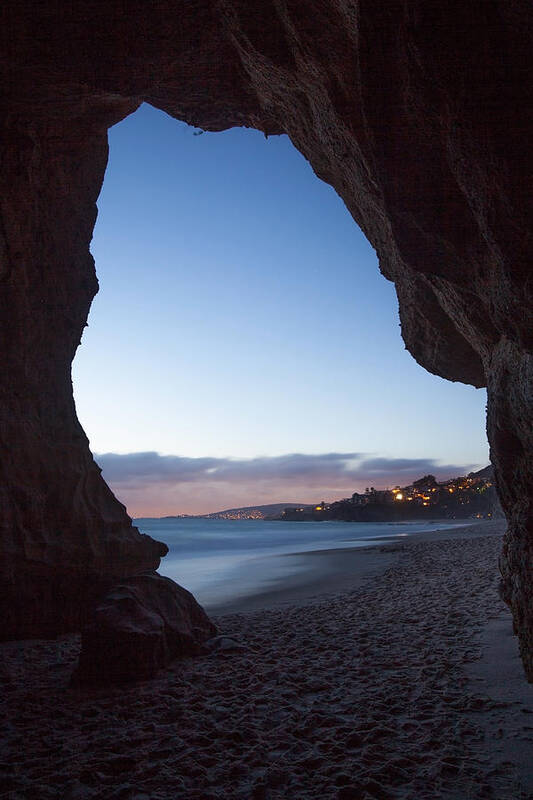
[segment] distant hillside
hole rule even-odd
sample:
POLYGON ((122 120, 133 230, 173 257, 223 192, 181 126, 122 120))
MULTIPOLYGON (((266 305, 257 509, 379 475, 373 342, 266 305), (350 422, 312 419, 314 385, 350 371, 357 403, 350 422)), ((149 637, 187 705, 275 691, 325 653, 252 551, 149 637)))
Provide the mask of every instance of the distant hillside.
POLYGON ((468 477, 477 478, 477 479, 494 480, 494 468, 492 464, 489 464, 488 466, 476 472, 469 473, 468 477))
POLYGON ((502 518, 503 514, 494 483, 494 469, 489 465, 481 470, 440 482, 432 475, 428 474, 408 485, 384 490, 366 489, 364 494, 354 493, 352 497, 330 503, 321 503, 303 510, 293 507, 283 512, 281 518, 286 521, 339 520, 358 522, 373 522, 436 518, 474 518, 479 519, 502 518))
POLYGON ((197 516, 200 518, 209 519, 265 519, 279 516, 286 508, 309 508, 310 504, 305 504, 289 502, 234 508, 197 516))

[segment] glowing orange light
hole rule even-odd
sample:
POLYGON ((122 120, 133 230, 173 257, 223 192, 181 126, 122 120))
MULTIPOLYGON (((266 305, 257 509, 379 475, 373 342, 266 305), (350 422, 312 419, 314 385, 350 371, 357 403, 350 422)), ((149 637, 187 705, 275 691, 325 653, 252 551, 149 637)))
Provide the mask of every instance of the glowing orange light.
POLYGON ((400 501, 404 500, 403 499, 403 494, 400 492, 395 495, 395 500, 400 501))

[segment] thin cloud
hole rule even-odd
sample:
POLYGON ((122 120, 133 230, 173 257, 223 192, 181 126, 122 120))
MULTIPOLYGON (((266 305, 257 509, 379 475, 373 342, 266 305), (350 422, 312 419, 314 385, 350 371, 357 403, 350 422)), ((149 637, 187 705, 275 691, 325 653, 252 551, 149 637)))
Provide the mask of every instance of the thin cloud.
POLYGON ((260 457, 248 459, 214 458, 192 458, 174 455, 160 455, 156 451, 124 454, 107 453, 94 455, 107 481, 115 485, 142 486, 148 484, 174 484, 196 482, 222 482, 283 480, 309 480, 350 477, 353 470, 349 467, 360 455, 356 453, 329 453, 317 455, 293 454, 271 457, 260 457))
POLYGON ((239 483, 284 482, 288 484, 330 487, 349 486, 351 482, 370 481, 382 483, 408 482, 429 472, 442 477, 464 474, 476 465, 442 465, 435 459, 369 458, 362 454, 352 452, 344 453, 304 454, 296 453, 279 456, 264 456, 248 459, 203 457, 193 458, 174 455, 160 455, 155 451, 123 454, 107 453, 95 456, 107 481, 114 486, 131 489, 155 485, 164 486, 195 483, 239 483))
POLYGON ((206 476, 217 469, 219 459, 207 457, 203 458, 191 458, 171 455, 163 456, 156 452, 149 451, 124 454, 108 453, 95 455, 95 459, 101 468, 106 480, 114 484, 141 485, 148 483, 175 483, 205 480, 206 476))
POLYGON ((378 457, 362 461, 359 466, 360 471, 370 477, 375 475, 380 476, 387 474, 394 473, 400 476, 406 473, 410 475, 417 473, 420 476, 430 473, 449 473, 455 475, 463 474, 466 469, 468 471, 476 465, 440 465, 436 459, 410 459, 394 458, 390 459, 378 457))

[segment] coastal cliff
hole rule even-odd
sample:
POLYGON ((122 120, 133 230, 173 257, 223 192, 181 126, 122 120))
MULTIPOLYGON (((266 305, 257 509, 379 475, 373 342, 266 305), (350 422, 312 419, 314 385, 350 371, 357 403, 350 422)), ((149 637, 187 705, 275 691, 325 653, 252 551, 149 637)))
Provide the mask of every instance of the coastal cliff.
POLYGON ((89 245, 107 159, 107 129, 146 101, 177 118, 213 132, 241 124, 269 133, 287 133, 319 177, 334 187, 378 253, 382 273, 396 285, 404 343, 418 362, 432 373, 488 389, 487 429, 498 490, 509 524, 501 560, 503 594, 512 609, 526 672, 533 681, 533 428, 531 410, 533 374, 533 287, 530 280, 531 248, 530 133, 533 84, 531 49, 533 12, 527 0, 474 0, 468 3, 414 0, 302 3, 297 0, 205 0, 192 4, 168 0, 148 5, 111 2, 36 3, 10 0, 4 3, 0 62, 5 110, 0 138, 3 165, 0 216, 2 383, 0 393, 2 580, 7 589, 1 608, 7 636, 35 634, 76 625, 94 587, 156 567, 166 547, 140 535, 101 478, 76 417, 69 369, 97 286, 89 245))

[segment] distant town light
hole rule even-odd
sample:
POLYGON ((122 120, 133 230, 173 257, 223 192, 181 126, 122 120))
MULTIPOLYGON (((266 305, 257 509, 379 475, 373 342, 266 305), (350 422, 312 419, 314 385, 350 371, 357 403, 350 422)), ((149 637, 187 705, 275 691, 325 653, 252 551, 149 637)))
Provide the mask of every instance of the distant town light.
POLYGON ((395 496, 395 500, 400 501, 404 500, 403 499, 403 494, 400 492, 398 492, 395 496))

